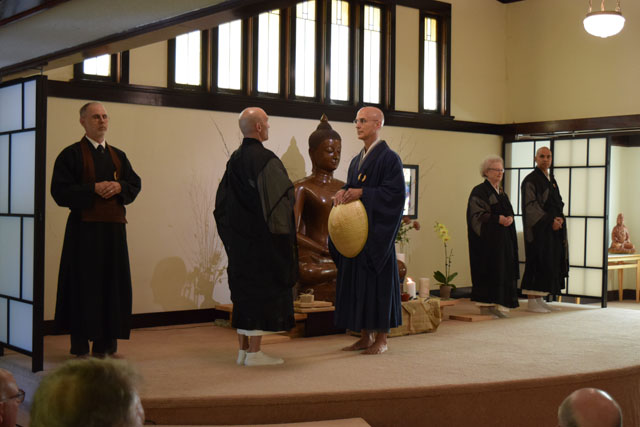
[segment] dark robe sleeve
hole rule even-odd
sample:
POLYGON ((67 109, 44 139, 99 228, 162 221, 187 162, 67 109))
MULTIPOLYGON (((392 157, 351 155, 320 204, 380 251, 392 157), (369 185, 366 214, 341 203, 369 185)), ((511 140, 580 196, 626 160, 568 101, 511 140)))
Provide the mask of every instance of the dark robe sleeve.
POLYGON ((274 158, 269 161, 258 176, 258 183, 257 188, 260 196, 264 217, 270 232, 274 234, 289 234, 293 226, 292 222, 292 217, 294 198, 294 188, 282 164, 279 160, 274 158))
MULTIPOLYGON (((523 213, 523 228, 525 240, 529 242, 532 242, 534 238, 534 228, 544 228, 548 225, 551 228, 551 221, 554 219, 548 215, 538 196, 535 184, 530 180, 529 180, 522 183, 523 213)), ((548 194, 542 194, 542 200, 545 200, 548 194)))
POLYGON ((135 199, 141 190, 141 179, 132 168, 131 164, 123 151, 118 150, 118 154, 121 160, 122 164, 121 178, 117 181, 121 186, 122 190, 118 196, 124 205, 132 203, 135 199))
POLYGON ((80 150, 74 150, 72 145, 63 150, 58 156, 54 164, 51 186, 51 193, 58 206, 67 207, 73 210, 78 210, 92 207, 93 202, 94 192, 94 183, 82 183, 82 159, 80 150))
POLYGON ((366 209, 369 221, 369 236, 364 250, 367 256, 370 268, 379 273, 384 266, 394 247, 396 234, 402 217, 405 195, 404 177, 400 158, 390 150, 379 159, 384 165, 377 170, 383 175, 379 179, 380 184, 375 186, 362 186, 363 191, 361 199, 366 209))

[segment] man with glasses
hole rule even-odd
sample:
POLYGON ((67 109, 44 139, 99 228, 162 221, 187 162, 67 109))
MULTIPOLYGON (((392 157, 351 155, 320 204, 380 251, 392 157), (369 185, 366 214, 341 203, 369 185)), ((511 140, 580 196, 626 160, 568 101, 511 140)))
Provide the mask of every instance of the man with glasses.
POLYGON ((16 425, 18 409, 21 403, 23 403, 25 396, 25 392, 18 387, 14 377, 10 372, 0 368, 0 427, 15 427, 16 425))
POLYGON ((335 194, 334 201, 335 206, 360 200, 366 209, 368 221, 368 237, 364 248, 355 258, 343 257, 330 241, 330 249, 338 270, 336 289, 336 301, 335 322, 338 327, 362 332, 361 338, 353 344, 342 349, 348 351, 364 350, 363 354, 379 354, 387 351, 387 336, 390 328, 399 326, 401 322, 400 284, 395 249, 395 238, 401 221, 405 199, 404 175, 401 159, 379 136, 384 123, 383 112, 374 107, 364 107, 358 111, 355 121, 357 136, 364 144, 363 150, 350 162, 346 186, 335 194))

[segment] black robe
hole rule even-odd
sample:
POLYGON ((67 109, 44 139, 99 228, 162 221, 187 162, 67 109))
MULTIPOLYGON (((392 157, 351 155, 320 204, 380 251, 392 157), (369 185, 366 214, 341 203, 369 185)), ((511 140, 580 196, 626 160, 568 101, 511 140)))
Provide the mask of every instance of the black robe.
POLYGON ((519 275, 519 269, 518 250, 515 223, 506 228, 499 224, 499 216, 513 216, 514 212, 507 195, 501 191, 499 195, 489 181, 485 179, 483 183, 474 187, 469 197, 467 211, 467 221, 470 263, 472 282, 472 289, 471 300, 478 302, 499 304, 505 307, 514 308, 518 307, 517 282, 519 275))
POLYGON ((564 205, 556 182, 552 174, 548 180, 543 171, 536 167, 533 172, 526 176, 521 185, 524 239, 526 259, 525 268, 521 285, 522 290, 532 290, 557 295, 565 286, 565 279, 568 275, 569 264, 566 219, 561 229, 557 231, 552 231, 552 224, 555 217, 560 217, 564 219, 563 210, 564 205))
POLYGON ((214 213, 219 234, 226 250, 228 260, 227 275, 233 304, 232 327, 249 330, 278 331, 289 330, 295 326, 292 289, 298 277, 297 239, 293 214, 294 198, 294 188, 283 165, 274 153, 264 147, 260 141, 245 137, 240 147, 232 154, 217 192, 214 213))
POLYGON ((395 238, 401 221, 405 198, 405 187, 402 163, 398 155, 388 147, 385 141, 380 141, 365 158, 363 164, 359 166, 362 152, 351 161, 345 188, 363 188, 361 200, 367 213, 368 221, 368 237, 364 248, 355 258, 347 258, 341 255, 329 239, 329 245, 331 253, 337 268, 335 324, 340 328, 358 331, 362 329, 384 331, 402 324, 399 274, 395 249, 395 238))
MULTIPOLYGON (((117 222, 84 222, 81 218, 81 210, 91 208, 99 196, 94 191, 94 182, 83 183, 83 169, 82 144, 87 144, 94 162, 96 182, 105 181, 114 181, 115 166, 108 152, 100 155, 87 139, 82 140, 65 148, 55 161, 51 185, 51 195, 59 206, 67 207, 71 210, 67 221, 60 264, 55 317, 57 326, 77 336, 92 340, 125 339, 129 338, 131 324, 130 320, 132 309, 132 290, 129 259, 125 224, 117 222)), ((141 180, 133 169, 124 152, 109 145, 121 161, 121 173, 117 180, 123 191, 115 197, 120 205, 132 203, 141 189, 141 180)))

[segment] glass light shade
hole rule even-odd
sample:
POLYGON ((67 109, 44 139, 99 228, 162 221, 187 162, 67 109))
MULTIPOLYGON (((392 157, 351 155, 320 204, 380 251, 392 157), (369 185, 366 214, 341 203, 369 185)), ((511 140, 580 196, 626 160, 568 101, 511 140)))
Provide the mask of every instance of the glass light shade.
POLYGON ((598 11, 594 12, 588 13, 583 22, 585 30, 590 34, 598 37, 605 38, 619 33, 622 29, 624 27, 625 19, 620 12, 612 11, 598 11))

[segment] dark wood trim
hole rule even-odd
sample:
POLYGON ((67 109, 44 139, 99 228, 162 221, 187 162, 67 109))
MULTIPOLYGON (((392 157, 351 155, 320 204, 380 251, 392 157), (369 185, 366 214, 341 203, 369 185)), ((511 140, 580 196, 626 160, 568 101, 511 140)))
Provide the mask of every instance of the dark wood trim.
POLYGON ((46 172, 46 151, 47 145, 46 141, 47 127, 47 85, 48 81, 46 76, 38 76, 36 80, 36 140, 34 190, 34 243, 33 266, 33 304, 32 371, 37 372, 43 369, 44 350, 42 324, 44 317, 44 296, 45 279, 44 274, 45 254, 46 172))
MULTIPOLYGON (((230 313, 213 308, 199 309, 175 311, 149 313, 133 314, 131 318, 132 325, 132 329, 156 327, 186 324, 203 323, 212 322, 218 319, 229 319, 229 314, 230 313)), ((56 325, 54 320, 48 320, 43 323, 44 335, 55 335, 68 334, 68 331, 59 329, 56 325)))
MULTIPOLYGON (((630 302, 635 302, 636 294, 634 289, 623 289, 623 301, 630 302)), ((618 290, 607 290, 607 302, 614 302, 619 301, 619 295, 618 290)))
MULTIPOLYGON (((359 108, 353 105, 325 104, 268 97, 257 97, 189 91, 185 91, 162 88, 128 85, 118 86, 118 90, 114 90, 113 86, 92 82, 72 82, 50 81, 47 87, 47 96, 74 99, 93 99, 101 101, 215 111, 240 112, 249 105, 261 107, 274 116, 311 119, 318 120, 325 112, 331 121, 352 122, 359 108)), ((476 122, 460 121, 434 114, 388 111, 383 110, 385 117, 385 124, 392 126, 486 134, 503 135, 504 125, 476 122)))
POLYGON ((385 104, 383 104, 383 108, 390 110, 395 110, 395 94, 396 72, 396 46, 395 42, 396 38, 396 5, 391 5, 388 9, 388 13, 386 19, 388 24, 386 38, 388 56, 386 85, 387 89, 385 104))
POLYGON ((593 136, 610 134, 627 135, 632 135, 640 132, 640 114, 630 115, 601 117, 561 120, 518 123, 505 126, 504 136, 507 142, 521 139, 550 138, 585 136, 593 136))

